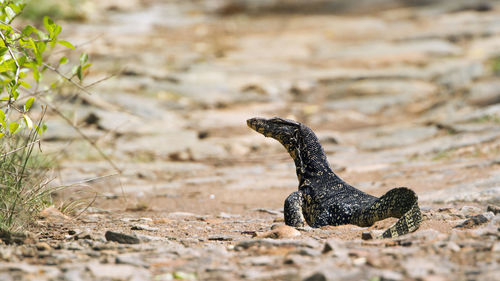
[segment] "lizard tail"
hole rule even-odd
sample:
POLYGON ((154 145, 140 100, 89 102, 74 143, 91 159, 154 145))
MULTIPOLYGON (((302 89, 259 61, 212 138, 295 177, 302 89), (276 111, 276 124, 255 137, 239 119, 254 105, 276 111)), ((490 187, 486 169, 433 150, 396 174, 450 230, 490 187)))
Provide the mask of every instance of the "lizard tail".
POLYGON ((391 238, 412 232, 418 229, 422 220, 422 215, 418 203, 418 198, 414 191, 404 187, 392 189, 378 200, 385 201, 380 204, 388 206, 391 211, 390 216, 399 218, 399 220, 393 225, 383 232, 382 238, 391 238))
POLYGON ((356 224, 360 226, 370 226, 377 221, 392 217, 400 218, 396 223, 383 232, 381 238, 388 238, 395 237, 412 232, 418 229, 422 220, 422 216, 418 204, 418 198, 414 191, 405 187, 399 187, 391 190, 376 200, 359 214, 354 222, 356 224))

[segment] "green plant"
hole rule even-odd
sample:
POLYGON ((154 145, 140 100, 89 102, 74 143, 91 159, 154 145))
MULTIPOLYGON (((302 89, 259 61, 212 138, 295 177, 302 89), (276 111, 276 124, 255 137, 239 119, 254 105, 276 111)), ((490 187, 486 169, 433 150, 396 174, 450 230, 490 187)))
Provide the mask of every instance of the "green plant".
POLYGON ((56 90, 63 84, 70 83, 80 89, 85 90, 81 83, 84 71, 90 66, 87 54, 81 54, 79 63, 72 67, 68 76, 60 70, 60 66, 68 62, 68 58, 64 56, 59 57, 56 64, 47 63, 48 53, 58 45, 74 49, 72 44, 58 38, 63 28, 48 17, 43 17, 43 30, 28 24, 21 29, 14 28, 12 22, 21 14, 26 5, 23 0, 0 0, 0 167, 0 230, 18 230, 28 223, 39 210, 51 203, 50 195, 55 188, 49 188, 46 174, 49 164, 40 161, 33 153, 36 146, 40 141, 40 137, 47 128, 42 121, 47 107, 61 113, 46 99, 49 94, 56 90), (56 80, 51 83, 41 84, 45 71, 51 71, 56 73, 56 80), (32 119, 39 120, 33 123, 32 119), (34 108, 38 109, 32 114, 34 108), (36 114, 36 118, 31 117, 36 114))
POLYGON ((55 189, 48 186, 49 182, 46 175, 47 169, 38 167, 37 163, 33 161, 32 155, 37 143, 37 132, 31 129, 26 136, 17 136, 0 148, 0 168, 2 172, 0 174, 0 230, 17 231, 25 227, 40 210, 51 204, 51 193, 55 189))

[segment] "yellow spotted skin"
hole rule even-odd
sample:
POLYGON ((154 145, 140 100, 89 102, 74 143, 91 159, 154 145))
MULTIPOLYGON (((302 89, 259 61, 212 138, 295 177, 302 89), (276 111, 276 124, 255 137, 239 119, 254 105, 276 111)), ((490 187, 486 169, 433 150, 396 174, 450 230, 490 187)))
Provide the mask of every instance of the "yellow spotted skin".
POLYGON ((361 226, 369 226, 378 221, 392 216, 400 219, 381 235, 385 238, 396 237, 417 230, 422 220, 421 212, 418 206, 418 199, 415 192, 405 187, 394 188, 379 198, 365 193, 348 184, 341 179, 331 170, 324 152, 314 132, 304 124, 291 120, 276 117, 271 119, 253 118, 246 121, 249 127, 265 136, 278 140, 287 150, 295 163, 297 176, 299 181, 298 191, 294 192, 287 197, 284 204, 285 224, 296 227, 303 226, 307 223, 310 227, 320 227, 326 225, 334 225, 353 224, 361 226))

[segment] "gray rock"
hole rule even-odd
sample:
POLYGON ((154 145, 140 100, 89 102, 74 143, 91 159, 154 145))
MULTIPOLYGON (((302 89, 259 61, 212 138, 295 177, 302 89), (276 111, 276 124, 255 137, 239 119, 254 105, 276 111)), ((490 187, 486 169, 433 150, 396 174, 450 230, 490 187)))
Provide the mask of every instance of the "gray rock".
POLYGON ((108 230, 105 234, 105 237, 107 241, 112 241, 117 242, 121 244, 139 244, 140 242, 139 238, 138 238, 135 236, 121 233, 109 231, 108 230))
POLYGON ((492 212, 496 215, 500 214, 500 207, 493 205, 488 205, 487 210, 488 212, 492 212))
POLYGON ((321 253, 319 250, 308 248, 301 248, 291 252, 290 254, 295 254, 303 256, 316 257, 321 255, 321 253))
POLYGON ((363 232, 361 238, 361 239, 365 240, 369 240, 373 239, 372 233, 370 232, 363 232))
POLYGON ((160 229, 156 227, 152 227, 144 224, 135 224, 131 226, 131 230, 140 230, 153 231, 157 231, 160 229))
POLYGON ((102 279, 125 280, 150 280, 150 273, 145 269, 129 265, 117 264, 107 264, 91 263, 87 265, 87 268, 95 279, 102 279))
POLYGON ((468 102, 474 105, 484 106, 494 104, 500 102, 500 80, 496 79, 497 80, 491 80, 481 81, 476 83, 470 88, 469 93, 467 97, 468 102))
POLYGON ((448 275, 451 273, 453 266, 448 259, 442 259, 442 258, 436 255, 429 255, 425 257, 414 257, 411 259, 404 260, 402 263, 402 266, 409 277, 415 279, 420 279, 425 277, 431 274, 448 275))
POLYGON ((243 258, 240 262, 245 265, 260 266, 264 266, 269 265, 277 263, 276 262, 277 257, 273 256, 261 255, 263 256, 253 256, 245 258, 243 258))
POLYGON ((473 206, 463 206, 460 210, 461 213, 466 216, 475 215, 481 212, 481 209, 477 207, 473 206))
POLYGON ((207 239, 209 240, 214 241, 232 241, 234 238, 230 236, 224 235, 216 235, 215 236, 211 236, 207 239))
POLYGON ((83 277, 85 269, 83 268, 75 268, 64 271, 63 277, 63 280, 68 281, 82 281, 86 279, 83 277))
POLYGON ((262 238, 260 239, 256 239, 246 240, 240 241, 237 245, 236 243, 235 249, 247 249, 254 246, 263 247, 306 247, 314 248, 316 243, 314 243, 310 240, 290 240, 286 239, 278 240, 267 238, 262 238))
POLYGON ((140 256, 141 255, 133 254, 123 254, 116 257, 115 262, 118 264, 126 264, 135 266, 140 267, 148 268, 149 266, 149 264, 144 261, 140 256))
POLYGON ((318 272, 317 272, 303 279, 303 281, 327 281, 327 278, 324 273, 318 272))

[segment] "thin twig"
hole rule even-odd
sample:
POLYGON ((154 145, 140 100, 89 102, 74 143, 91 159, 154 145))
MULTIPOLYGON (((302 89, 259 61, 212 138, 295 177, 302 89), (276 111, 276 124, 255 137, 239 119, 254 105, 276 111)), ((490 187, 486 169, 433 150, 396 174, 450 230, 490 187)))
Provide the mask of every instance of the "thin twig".
POLYGON ((74 128, 76 132, 94 147, 103 158, 119 173, 123 172, 117 167, 114 163, 97 145, 94 140, 91 139, 85 134, 77 127, 73 124, 74 123, 55 107, 49 103, 42 97, 40 97, 50 109, 60 116, 67 123, 74 128))
POLYGON ((95 81, 89 84, 84 86, 85 88, 89 88, 97 84, 112 78, 122 73, 122 71, 121 71, 114 73, 101 79, 95 81))
POLYGON ((46 63, 43 63, 43 67, 44 66, 51 70, 55 72, 66 80, 73 84, 75 86, 79 89, 86 93, 90 95, 92 95, 92 93, 88 91, 85 87, 72 80, 72 77, 69 77, 64 74, 61 72, 56 68, 46 63))
POLYGON ((21 147, 15 149, 4 154, 0 155, 0 158, 3 158, 8 155, 14 153, 27 147, 36 143, 40 142, 40 139, 38 139, 25 145, 21 147))
POLYGON ((119 173, 112 173, 114 174, 110 174, 102 176, 95 177, 87 179, 86 179, 69 184, 65 184, 65 186, 73 186, 80 185, 86 183, 92 182, 98 180, 119 175, 119 173))
POLYGON ((97 192, 96 192, 94 197, 92 201, 79 213, 75 216, 75 219, 79 217, 82 214, 92 205, 93 205, 97 198, 97 192))

